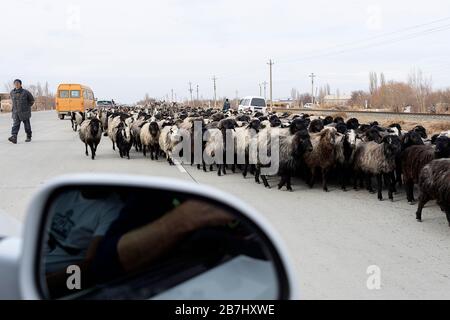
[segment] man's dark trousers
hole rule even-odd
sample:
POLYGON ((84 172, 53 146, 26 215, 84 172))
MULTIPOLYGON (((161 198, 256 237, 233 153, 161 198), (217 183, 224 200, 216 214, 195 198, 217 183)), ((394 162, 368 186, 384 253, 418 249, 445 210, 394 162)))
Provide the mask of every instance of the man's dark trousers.
POLYGON ((20 129, 21 123, 22 122, 24 123, 25 132, 26 132, 28 138, 31 138, 32 136, 32 132, 31 128, 30 119, 23 120, 23 121, 20 120, 18 115, 15 115, 13 118, 13 124, 11 132, 12 137, 13 136, 17 136, 20 129))

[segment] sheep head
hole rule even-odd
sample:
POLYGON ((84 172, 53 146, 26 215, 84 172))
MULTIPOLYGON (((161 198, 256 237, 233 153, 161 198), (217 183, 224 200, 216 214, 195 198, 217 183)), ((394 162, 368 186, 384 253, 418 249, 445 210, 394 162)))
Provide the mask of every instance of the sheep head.
POLYGON ((440 136, 436 139, 435 150, 435 157, 438 158, 445 158, 450 157, 450 138, 446 136, 440 136))
POLYGON ((292 151, 293 149, 293 156, 296 158, 301 158, 303 154, 307 152, 312 152, 313 148, 310 138, 309 132, 307 130, 303 129, 295 133, 293 140, 292 139, 293 146, 292 151))

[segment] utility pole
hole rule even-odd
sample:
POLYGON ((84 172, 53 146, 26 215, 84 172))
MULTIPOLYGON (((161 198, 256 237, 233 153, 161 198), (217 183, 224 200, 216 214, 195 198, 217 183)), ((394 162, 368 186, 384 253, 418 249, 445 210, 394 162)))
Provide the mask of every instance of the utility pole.
POLYGON ((262 83, 259 83, 259 96, 262 96, 262 83))
POLYGON ((216 107, 217 91, 216 80, 217 82, 217 77, 214 75, 212 79, 213 80, 214 92, 214 107, 216 107))
POLYGON ((273 107, 273 84, 272 71, 272 67, 274 64, 274 62, 270 59, 268 63, 267 63, 269 66, 270 80, 270 94, 271 110, 273 107))
POLYGON ((189 89, 190 95, 191 105, 193 101, 193 95, 192 95, 193 93, 192 84, 193 83, 189 82, 189 89))
POLYGON ((312 103, 314 104, 314 79, 317 76, 313 73, 312 73, 308 76, 311 78, 312 88, 312 92, 311 90, 312 96, 312 103))
POLYGON ((266 82, 268 81, 264 81, 262 84, 264 89, 264 96, 265 100, 267 98, 266 95, 267 97, 266 92, 266 87, 268 83, 266 82))
POLYGON ((174 102, 174 91, 175 90, 171 89, 171 102, 174 102))
POLYGON ((197 83, 196 88, 196 100, 199 101, 199 86, 197 83))

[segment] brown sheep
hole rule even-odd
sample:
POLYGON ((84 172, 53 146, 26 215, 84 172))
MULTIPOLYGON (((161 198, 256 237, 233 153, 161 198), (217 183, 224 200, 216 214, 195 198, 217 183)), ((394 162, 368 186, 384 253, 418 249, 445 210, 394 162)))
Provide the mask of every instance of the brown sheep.
POLYGON ((324 192, 328 192, 327 181, 327 173, 335 166, 336 160, 336 152, 335 148, 337 132, 335 128, 326 128, 319 133, 315 134, 311 134, 311 142, 313 147, 313 151, 305 153, 305 163, 310 170, 311 175, 309 185, 312 188, 314 184, 316 173, 316 169, 320 168, 322 175, 322 184, 324 192))

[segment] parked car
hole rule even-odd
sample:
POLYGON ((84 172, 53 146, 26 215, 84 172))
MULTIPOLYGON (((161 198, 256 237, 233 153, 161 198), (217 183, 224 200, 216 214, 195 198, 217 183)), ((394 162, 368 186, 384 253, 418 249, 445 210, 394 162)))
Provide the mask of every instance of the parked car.
POLYGON ((310 109, 318 108, 319 106, 319 104, 315 103, 308 103, 304 104, 303 108, 310 109))
POLYGON ((247 96, 240 100, 239 106, 238 107, 238 111, 250 111, 254 112, 255 111, 259 111, 265 113, 267 109, 267 106, 266 101, 263 97, 253 96, 247 96))
POLYGON ((98 100, 97 103, 97 107, 110 108, 111 108, 115 107, 115 103, 114 100, 98 100))

